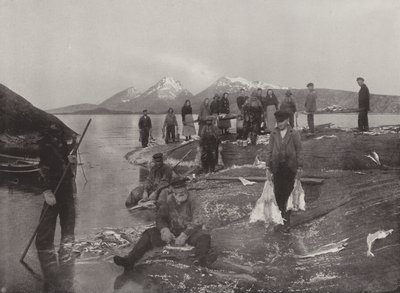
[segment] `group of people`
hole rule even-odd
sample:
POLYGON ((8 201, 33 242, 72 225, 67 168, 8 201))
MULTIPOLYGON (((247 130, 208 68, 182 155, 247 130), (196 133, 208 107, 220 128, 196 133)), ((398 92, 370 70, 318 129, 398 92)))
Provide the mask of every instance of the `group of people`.
MULTIPOLYGON (((46 286, 72 287, 71 278, 65 277, 73 273, 73 249, 75 221, 75 204, 76 190, 74 177, 76 173, 76 157, 72 151, 74 143, 68 145, 60 128, 53 124, 44 132, 39 144, 41 182, 45 201, 36 238, 36 245, 40 262, 45 276, 46 286), (61 242, 58 258, 54 248, 54 239, 58 217, 61 228, 61 242)), ((187 189, 186 180, 174 175, 173 169, 165 163, 162 153, 153 154, 153 164, 145 184, 134 189, 126 201, 126 207, 132 207, 142 201, 152 200, 156 201, 156 226, 145 231, 130 253, 126 257, 114 256, 114 262, 130 271, 145 252, 153 248, 169 244, 180 246, 187 244, 195 247, 196 264, 200 266, 209 266, 217 259, 211 248, 211 236, 202 229, 203 224, 198 199, 194 194, 187 189)), ((273 90, 268 90, 266 97, 262 97, 262 89, 248 98, 242 89, 237 99, 238 107, 243 118, 245 131, 239 135, 245 138, 249 132, 258 133, 262 123, 270 133, 270 137, 266 152, 267 179, 273 181, 275 198, 284 220, 284 225, 278 226, 279 230, 285 233, 290 229, 290 211, 286 211, 287 202, 293 190, 296 177, 301 176, 302 170, 302 147, 299 133, 294 128, 294 116, 297 110, 290 91, 286 91, 285 98, 280 106, 273 90)), ((217 96, 210 104, 207 99, 203 102, 199 116, 199 127, 202 167, 207 171, 214 171, 218 156, 219 134, 217 114, 221 114, 219 105, 223 105, 224 111, 229 113, 229 102, 223 101, 229 96, 225 93, 219 101, 217 96)), ((369 91, 362 78, 356 78, 360 86, 359 97, 359 130, 368 132, 369 91)), ((316 110, 316 97, 314 86, 311 82, 307 86, 309 90, 305 104, 310 131, 313 132, 313 116, 316 110)), ((145 110, 139 122, 143 147, 148 144, 148 137, 151 133, 151 120, 145 110)), ((174 128, 178 125, 173 110, 169 109, 164 124, 169 139, 174 139, 174 128)), ((190 128, 193 122, 190 101, 187 101, 182 110, 182 118, 190 128)), ((190 138, 193 129, 185 134, 190 138)))

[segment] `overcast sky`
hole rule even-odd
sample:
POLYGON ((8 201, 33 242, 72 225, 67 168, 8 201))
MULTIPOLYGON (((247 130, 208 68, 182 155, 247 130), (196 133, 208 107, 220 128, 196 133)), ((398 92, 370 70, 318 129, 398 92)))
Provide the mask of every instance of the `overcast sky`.
POLYGON ((193 1, 119 0, 67 1, 39 0, 0 0, 0 82, 22 95, 35 105, 45 109, 83 102, 97 103, 126 88, 132 86, 143 91, 164 76, 172 76, 181 81, 184 87, 196 94, 222 76, 242 77, 290 87, 304 87, 307 82, 312 81, 319 87, 352 90, 358 90, 355 80, 356 76, 364 76, 371 92, 385 94, 400 94, 400 0, 334 0, 263 1, 205 0, 193 1))

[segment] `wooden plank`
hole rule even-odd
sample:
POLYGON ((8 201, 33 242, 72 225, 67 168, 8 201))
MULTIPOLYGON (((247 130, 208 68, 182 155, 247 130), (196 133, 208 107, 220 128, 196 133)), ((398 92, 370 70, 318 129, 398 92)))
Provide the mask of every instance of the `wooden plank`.
MULTIPOLYGON (((316 178, 308 177, 304 177, 300 179, 302 183, 321 184, 322 184, 324 180, 323 178, 316 178)), ((216 176, 212 177, 204 178, 207 180, 225 180, 232 181, 239 180, 239 177, 219 176, 216 176)), ((250 181, 259 182, 263 182, 267 180, 267 178, 266 177, 252 176, 247 176, 243 177, 243 178, 250 181)))

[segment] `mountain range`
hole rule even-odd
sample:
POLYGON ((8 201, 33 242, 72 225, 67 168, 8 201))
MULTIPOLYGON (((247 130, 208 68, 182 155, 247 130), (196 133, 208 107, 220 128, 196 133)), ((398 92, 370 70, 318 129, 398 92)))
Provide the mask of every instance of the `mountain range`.
MULTIPOLYGON (((220 78, 204 90, 195 95, 183 87, 179 81, 171 77, 165 77, 142 93, 134 87, 128 88, 108 98, 99 104, 78 104, 46 111, 53 114, 64 113, 72 113, 80 111, 90 111, 99 108, 121 111, 130 111, 134 113, 141 113, 143 109, 147 109, 151 113, 166 113, 169 107, 172 107, 176 113, 180 113, 181 108, 187 98, 191 101, 193 110, 195 113, 199 110, 201 102, 206 98, 212 99, 215 94, 221 95, 225 92, 229 93, 229 98, 231 106, 231 112, 237 111, 236 100, 240 89, 244 88, 247 95, 251 95, 252 92, 258 88, 262 88, 264 96, 267 89, 272 89, 281 102, 288 87, 280 86, 260 81, 250 81, 244 78, 238 77, 229 77, 225 76, 220 78)), ((358 96, 356 92, 340 90, 320 88, 316 90, 318 98, 317 103, 317 108, 322 109, 334 105, 338 105, 347 109, 353 109, 358 107, 358 96)), ((381 95, 371 94, 371 111, 381 113, 400 113, 400 96, 395 96, 381 95)), ((302 111, 307 93, 307 89, 298 89, 290 88, 297 105, 298 110, 302 111)))

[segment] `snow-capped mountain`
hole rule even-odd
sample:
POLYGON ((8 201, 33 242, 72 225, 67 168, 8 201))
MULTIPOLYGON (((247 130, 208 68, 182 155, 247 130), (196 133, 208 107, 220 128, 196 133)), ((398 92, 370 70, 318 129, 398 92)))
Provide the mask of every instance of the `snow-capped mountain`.
POLYGON ((127 103, 135 99, 140 96, 141 92, 139 91, 134 87, 130 87, 118 93, 107 99, 98 105, 100 107, 116 110, 126 110, 126 103, 127 103))
POLYGON ((164 77, 159 81, 148 89, 142 94, 133 100, 127 103, 125 109, 128 109, 134 112, 141 112, 144 108, 151 112, 158 113, 163 113, 167 112, 168 108, 171 107, 177 112, 181 108, 183 104, 186 99, 191 99, 193 96, 189 91, 183 88, 181 83, 177 80, 171 77, 164 77))
POLYGON ((180 82, 171 77, 165 77, 161 79, 161 80, 144 92, 141 98, 147 97, 150 98, 157 98, 171 100, 175 99, 182 91, 184 91, 180 82))
POLYGON ((257 89, 257 88, 268 89, 287 89, 286 87, 282 87, 277 85, 267 83, 259 81, 250 81, 244 78, 240 77, 230 77, 224 76, 226 77, 222 77, 215 82, 215 86, 218 87, 226 87, 228 92, 232 92, 229 90, 236 90, 242 88, 246 90, 257 89))

